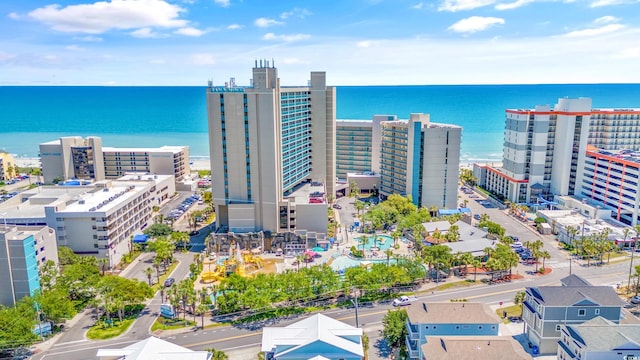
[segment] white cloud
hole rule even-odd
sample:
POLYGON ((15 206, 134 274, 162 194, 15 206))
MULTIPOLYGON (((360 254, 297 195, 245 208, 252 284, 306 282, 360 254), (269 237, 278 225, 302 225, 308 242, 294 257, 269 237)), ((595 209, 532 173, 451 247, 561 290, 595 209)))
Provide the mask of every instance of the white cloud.
POLYGON ((311 12, 306 9, 302 8, 294 8, 293 10, 286 12, 281 13, 280 18, 282 19, 286 19, 290 17, 296 17, 302 19, 306 17, 307 16, 311 15, 311 12))
POLYGON ((277 41, 292 42, 304 40, 309 39, 311 36, 307 34, 303 34, 277 35, 273 33, 268 33, 263 36, 263 40, 277 41))
POLYGON ((235 30, 243 28, 243 26, 239 24, 230 24, 232 25, 228 25, 226 28, 230 30, 235 30))
POLYGON ((619 18, 617 18, 613 16, 604 16, 594 20, 595 25, 596 24, 600 24, 613 23, 619 22, 619 18))
POLYGON ((207 31, 191 27, 184 27, 186 28, 181 28, 174 31, 175 34, 194 37, 198 37, 203 35, 207 33, 207 31))
POLYGON ((84 49, 76 45, 68 45, 70 46, 66 46, 65 49, 68 50, 73 51, 77 51, 84 50, 84 49))
POLYGON ((137 38, 158 38, 162 35, 158 33, 153 31, 152 29, 147 27, 148 28, 142 28, 131 32, 130 35, 137 38))
POLYGON ((497 4, 495 7, 496 10, 510 10, 518 8, 529 4, 530 3, 534 2, 536 0, 515 0, 517 1, 511 3, 507 3, 497 4))
POLYGON ((72 38, 77 41, 90 42, 102 42, 103 40, 103 38, 95 36, 89 35, 88 36, 74 37, 72 38))
POLYGON ((65 7, 55 4, 46 6, 33 10, 28 14, 31 18, 50 25, 55 30, 63 32, 76 32, 94 34, 99 34, 114 29, 132 29, 150 27, 162 27, 169 28, 186 26, 188 21, 179 18, 184 9, 178 6, 162 0, 112 0, 110 1, 101 1, 90 4, 69 5, 65 7))
POLYGON ((14 20, 18 20, 21 19, 21 16, 18 14, 14 12, 12 12, 8 14, 8 17, 14 20))
POLYGON ((254 24, 258 27, 264 28, 276 25, 281 25, 285 23, 276 20, 262 17, 255 20, 254 24))
POLYGON ((224 7, 229 7, 230 5, 230 0, 214 0, 214 3, 219 6, 224 7))
POLYGON ((420 10, 421 9, 424 7, 424 3, 423 2, 419 2, 421 3, 418 3, 410 7, 412 9, 420 10))
POLYGON ((620 51, 617 57, 622 58, 640 58, 640 47, 637 47, 633 48, 627 48, 620 50, 620 51))
POLYGON ((360 41, 356 43, 357 47, 362 48, 367 48, 371 47, 376 46, 380 43, 377 41, 366 40, 364 41, 360 41))
POLYGON ((568 33, 563 36, 565 37, 591 37, 601 35, 618 31, 626 27, 621 24, 610 24, 598 28, 594 28, 574 31, 568 33))
POLYGON ((598 7, 609 6, 626 4, 630 4, 639 3, 640 1, 640 0, 596 0, 591 2, 589 6, 593 8, 598 7))
POLYGON ((157 59, 152 59, 148 62, 151 64, 164 64, 167 62, 163 59, 159 59, 161 58, 157 59))
POLYGON ((490 5, 494 4, 496 0, 444 0, 438 8, 438 11, 445 11, 454 12, 464 10, 469 10, 490 5))
POLYGON ((213 54, 207 53, 198 53, 196 54, 192 54, 190 58, 190 62, 193 64, 198 65, 211 65, 216 64, 215 56, 213 54))
POLYGON ((485 30, 495 25, 499 25, 505 23, 504 19, 500 18, 492 17, 487 17, 471 16, 473 17, 466 18, 459 21, 450 26, 448 29, 460 33, 472 33, 485 30))

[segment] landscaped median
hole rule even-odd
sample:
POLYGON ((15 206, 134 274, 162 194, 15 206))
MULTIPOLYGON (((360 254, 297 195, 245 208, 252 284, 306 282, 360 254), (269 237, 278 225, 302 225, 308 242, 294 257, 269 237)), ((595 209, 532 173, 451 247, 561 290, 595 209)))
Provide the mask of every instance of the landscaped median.
POLYGON ((135 320, 135 317, 131 318, 126 318, 121 322, 117 319, 111 319, 114 321, 110 322, 100 321, 88 330, 86 337, 92 340, 104 340, 113 338, 121 335, 127 331, 127 330, 135 320))

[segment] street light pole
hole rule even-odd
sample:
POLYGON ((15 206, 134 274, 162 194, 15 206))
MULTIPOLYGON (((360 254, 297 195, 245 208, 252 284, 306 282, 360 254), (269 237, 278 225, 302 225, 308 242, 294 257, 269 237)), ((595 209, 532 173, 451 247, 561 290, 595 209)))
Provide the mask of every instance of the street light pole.
POLYGON ((633 242, 633 244, 631 250, 631 258, 629 272, 628 280, 627 293, 630 291, 630 285, 632 272, 633 266, 633 262, 635 250, 637 243, 638 237, 637 239, 637 235, 633 242))
POLYGON ((351 287, 352 291, 354 292, 355 300, 354 305, 355 303, 355 314, 356 328, 359 328, 358 308, 358 289, 355 287, 351 287))

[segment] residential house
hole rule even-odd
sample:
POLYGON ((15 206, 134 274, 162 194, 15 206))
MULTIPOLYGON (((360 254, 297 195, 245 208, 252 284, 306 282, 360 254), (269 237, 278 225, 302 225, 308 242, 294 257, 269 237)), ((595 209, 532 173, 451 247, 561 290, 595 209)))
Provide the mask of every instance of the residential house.
POLYGON ((121 349, 99 349, 96 356, 101 359, 134 360, 145 360, 149 359, 164 360, 211 360, 212 354, 206 351, 195 351, 152 336, 144 340, 140 341, 121 349))
POLYGON ((575 274, 572 274, 560 280, 563 287, 564 286, 592 286, 592 284, 583 278, 575 274))
POLYGON ((265 359, 284 360, 299 360, 316 358, 330 360, 361 360, 365 357, 362 341, 363 330, 349 325, 321 314, 320 313, 284 327, 263 327, 261 351, 265 353, 265 359))
POLYGON ((428 303, 414 304, 406 308, 408 316, 406 325, 408 332, 406 341, 410 359, 424 359, 421 346, 427 342, 427 336, 498 336, 500 319, 487 304, 477 303, 452 302, 440 303, 428 303))
POLYGON ((503 360, 520 360, 533 359, 530 355, 526 353, 522 347, 514 338, 506 336, 453 336, 449 337, 427 337, 427 342, 421 346, 422 354, 422 359, 429 360, 433 359, 442 360, 480 359, 503 360))
POLYGON ((562 325, 560 330, 561 336, 560 341, 558 341, 558 352, 557 359, 562 360, 566 360, 579 359, 583 360, 604 359, 636 359, 640 358, 640 324, 616 324, 602 317, 598 316, 588 321, 578 325, 562 325))
POLYGON ((560 338, 561 325, 575 325, 583 323, 597 316, 603 317, 615 323, 619 323, 621 316, 621 308, 625 304, 618 296, 611 286, 543 286, 526 288, 526 297, 523 308, 523 317, 525 324, 527 337, 532 344, 538 346, 540 354, 555 354, 557 350, 557 343, 560 338))

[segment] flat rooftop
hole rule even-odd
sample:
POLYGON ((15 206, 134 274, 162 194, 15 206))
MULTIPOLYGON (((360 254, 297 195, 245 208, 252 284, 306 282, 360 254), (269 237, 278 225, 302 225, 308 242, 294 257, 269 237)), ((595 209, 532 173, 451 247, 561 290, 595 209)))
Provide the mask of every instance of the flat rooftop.
POLYGON ((636 151, 628 149, 616 150, 618 151, 610 150, 606 150, 600 149, 593 147, 589 147, 588 151, 602 155, 608 156, 617 159, 634 163, 640 167, 640 151, 636 151))
POLYGON ((165 146, 167 145, 157 148, 130 148, 108 147, 102 147, 102 152, 147 152, 151 153, 156 152, 169 152, 178 153, 183 151, 188 146, 165 146))
POLYGON ((625 226, 610 219, 594 219, 588 218, 574 210, 538 210, 538 212, 565 228, 569 226, 579 229, 578 235, 582 237, 584 229, 584 236, 588 236, 602 233, 604 230, 609 229, 609 238, 624 237, 623 233, 625 226))
POLYGON ((294 191, 290 194, 284 197, 290 199, 295 199, 295 204, 310 204, 309 200, 312 196, 313 193, 318 194, 317 198, 321 198, 322 202, 316 204, 326 204, 326 197, 325 188, 323 183, 307 183, 301 186, 294 191))

